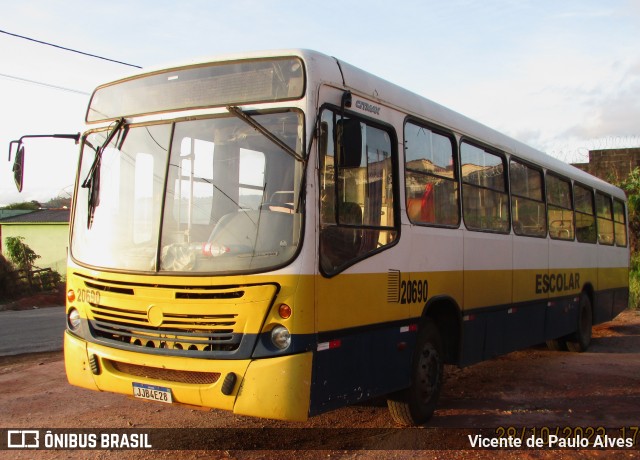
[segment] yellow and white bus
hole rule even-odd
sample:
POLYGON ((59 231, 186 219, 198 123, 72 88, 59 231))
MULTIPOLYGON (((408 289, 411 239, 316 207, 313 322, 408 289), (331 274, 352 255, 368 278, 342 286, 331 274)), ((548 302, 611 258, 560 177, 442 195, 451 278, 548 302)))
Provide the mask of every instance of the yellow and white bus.
POLYGON ((467 365, 546 341, 553 348, 584 351, 590 343, 592 325, 610 320, 628 306, 628 253, 625 194, 619 189, 428 100, 336 59, 307 49, 253 53, 145 72, 98 87, 91 97, 83 136, 71 228, 65 356, 67 378, 72 385, 161 401, 223 409, 250 416, 302 421, 313 415, 375 397, 386 396, 393 419, 404 426, 425 423, 433 413, 443 381, 443 364, 467 365))

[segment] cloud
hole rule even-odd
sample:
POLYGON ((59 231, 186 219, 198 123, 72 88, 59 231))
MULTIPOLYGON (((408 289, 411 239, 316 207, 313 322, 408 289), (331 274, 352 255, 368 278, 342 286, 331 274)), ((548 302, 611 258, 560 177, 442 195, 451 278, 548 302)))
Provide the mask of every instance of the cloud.
POLYGON ((617 136, 627 136, 640 135, 640 126, 638 122, 640 114, 640 60, 626 67, 619 79, 614 78, 602 83, 589 92, 574 91, 575 97, 582 102, 584 116, 579 122, 565 131, 563 135, 569 137, 593 138, 617 136))

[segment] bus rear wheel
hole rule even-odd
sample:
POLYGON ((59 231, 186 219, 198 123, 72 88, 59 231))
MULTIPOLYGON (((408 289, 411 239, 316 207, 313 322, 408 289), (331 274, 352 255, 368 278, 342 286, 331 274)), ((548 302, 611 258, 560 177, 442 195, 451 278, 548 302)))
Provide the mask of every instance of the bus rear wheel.
POLYGON ((433 414, 442 386, 444 369, 442 356, 443 352, 442 341, 437 328, 433 322, 429 320, 424 323, 418 335, 412 367, 412 383, 410 387, 389 397, 387 403, 391 416, 396 423, 403 426, 414 426, 422 424, 429 420, 433 414))
POLYGON ((566 345, 569 351, 576 352, 582 352, 586 351, 591 341, 593 320, 592 316, 591 303, 589 297, 583 293, 580 298, 579 305, 579 311, 578 326, 576 332, 569 336, 566 341, 566 345))

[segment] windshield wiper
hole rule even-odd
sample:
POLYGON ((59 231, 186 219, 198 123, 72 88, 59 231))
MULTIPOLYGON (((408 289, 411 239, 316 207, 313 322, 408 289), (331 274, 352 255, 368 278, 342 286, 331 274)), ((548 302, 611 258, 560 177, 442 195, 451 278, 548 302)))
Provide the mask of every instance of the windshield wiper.
POLYGON ((237 106, 226 106, 227 110, 232 114, 244 121, 262 134, 292 157, 300 162, 304 163, 305 159, 293 149, 279 138, 263 126, 237 106))
POLYGON ((114 138, 124 126, 126 132, 121 140, 120 138, 119 145, 121 146, 126 136, 127 126, 125 118, 118 119, 115 125, 108 135, 103 143, 96 149, 92 147, 96 152, 94 160, 88 173, 81 186, 88 189, 88 213, 87 228, 91 228, 96 208, 99 204, 100 173, 102 156, 104 151, 114 138))

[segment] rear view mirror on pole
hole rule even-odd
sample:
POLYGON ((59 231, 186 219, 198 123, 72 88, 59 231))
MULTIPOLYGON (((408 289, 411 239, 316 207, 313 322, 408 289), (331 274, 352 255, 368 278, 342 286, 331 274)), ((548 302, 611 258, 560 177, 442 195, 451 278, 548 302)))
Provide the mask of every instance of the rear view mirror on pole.
POLYGON ((17 151, 15 160, 12 168, 15 182, 18 192, 22 191, 23 186, 24 168, 24 146, 20 145, 17 151))
POLYGON ((24 179, 24 151, 23 139, 30 138, 54 138, 73 139, 77 145, 80 138, 80 133, 75 134, 63 134, 41 135, 27 135, 23 136, 18 140, 11 141, 9 145, 9 154, 8 161, 11 161, 11 156, 13 149, 13 145, 17 143, 17 148, 15 160, 12 168, 15 182, 18 192, 22 191, 24 179))

